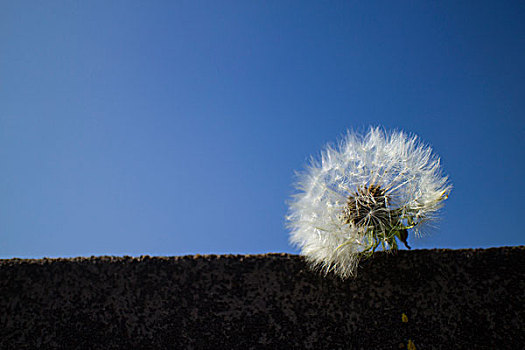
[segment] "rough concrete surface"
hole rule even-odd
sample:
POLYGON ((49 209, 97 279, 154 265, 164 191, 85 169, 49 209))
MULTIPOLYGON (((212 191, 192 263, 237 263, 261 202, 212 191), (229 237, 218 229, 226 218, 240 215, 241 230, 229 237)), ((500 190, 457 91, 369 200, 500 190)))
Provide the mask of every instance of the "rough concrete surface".
POLYGON ((356 278, 343 281, 332 275, 324 276, 309 270, 302 256, 285 254, 160 257, 103 257, 29 260, 19 259, 0 260, 0 349, 44 348, 143 349, 383 349, 524 349, 525 343, 525 246, 469 250, 427 250, 401 251, 396 254, 379 253, 361 264, 356 278))

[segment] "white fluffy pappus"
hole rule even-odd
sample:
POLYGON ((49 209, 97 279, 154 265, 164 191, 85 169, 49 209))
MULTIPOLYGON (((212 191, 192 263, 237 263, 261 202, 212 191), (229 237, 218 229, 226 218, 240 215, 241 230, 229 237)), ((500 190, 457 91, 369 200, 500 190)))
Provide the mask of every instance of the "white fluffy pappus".
POLYGON ((419 235, 423 225, 435 218, 452 188, 447 177, 442 175, 440 161, 430 147, 420 142, 417 136, 410 136, 401 131, 388 132, 379 128, 370 128, 364 136, 348 131, 341 141, 335 146, 326 145, 319 160, 312 159, 311 163, 304 172, 298 174, 297 191, 289 203, 287 225, 291 231, 290 242, 299 247, 310 264, 326 273, 333 272, 343 278, 355 275, 360 258, 370 256, 378 248, 387 251, 397 251, 399 240, 407 246, 408 230, 412 229, 415 235, 419 235))

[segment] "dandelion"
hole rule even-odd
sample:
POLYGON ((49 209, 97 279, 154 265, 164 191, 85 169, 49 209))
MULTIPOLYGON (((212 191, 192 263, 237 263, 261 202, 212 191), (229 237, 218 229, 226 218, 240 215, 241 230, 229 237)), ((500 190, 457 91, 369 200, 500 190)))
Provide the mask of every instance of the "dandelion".
POLYGON ((331 271, 344 278, 354 275, 359 261, 363 257, 369 257, 378 249, 393 251, 398 249, 398 241, 410 249, 408 242, 409 229, 418 237, 427 223, 435 219, 451 189, 447 176, 442 176, 439 158, 433 154, 430 147, 420 142, 417 136, 410 136, 400 131, 387 132, 379 128, 372 128, 363 136, 349 131, 336 147, 329 145, 322 151, 320 160, 312 160, 306 171, 300 173, 296 187, 298 191, 290 201, 287 223, 291 231, 290 241, 300 248, 302 253, 314 268, 318 268, 327 273, 331 271))

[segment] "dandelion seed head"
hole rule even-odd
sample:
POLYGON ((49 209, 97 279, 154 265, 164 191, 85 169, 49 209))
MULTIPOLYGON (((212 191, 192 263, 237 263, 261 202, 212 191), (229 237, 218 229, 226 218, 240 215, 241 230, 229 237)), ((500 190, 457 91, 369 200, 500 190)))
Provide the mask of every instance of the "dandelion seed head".
POLYGON ((318 159, 312 158, 304 172, 299 173, 296 185, 297 192, 290 201, 287 222, 291 232, 290 241, 299 247, 313 267, 318 268, 327 273, 332 271, 343 278, 354 275, 360 259, 378 249, 390 251, 398 248, 396 239, 408 246, 407 239, 409 228, 418 236, 424 224, 435 219, 438 212, 451 189, 448 178, 442 175, 439 157, 433 154, 431 148, 423 143, 415 136, 410 136, 401 131, 388 132, 379 128, 370 128, 364 136, 349 131, 338 144, 326 146, 318 159))

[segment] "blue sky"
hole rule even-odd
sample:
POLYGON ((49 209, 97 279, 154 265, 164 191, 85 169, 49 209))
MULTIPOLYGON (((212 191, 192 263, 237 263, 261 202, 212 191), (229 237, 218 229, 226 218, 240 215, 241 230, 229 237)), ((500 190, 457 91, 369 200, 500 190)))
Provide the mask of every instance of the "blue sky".
POLYGON ((0 257, 58 257, 100 255, 180 255, 184 254, 293 252, 284 223, 287 199, 293 192, 293 174, 327 143, 336 140, 347 128, 362 129, 375 124, 415 133, 432 146, 454 186, 437 229, 430 235, 410 242, 413 248, 446 248, 487 247, 524 244, 525 106, 525 3, 518 1, 197 1, 1 1, 0 7, 0 257))

